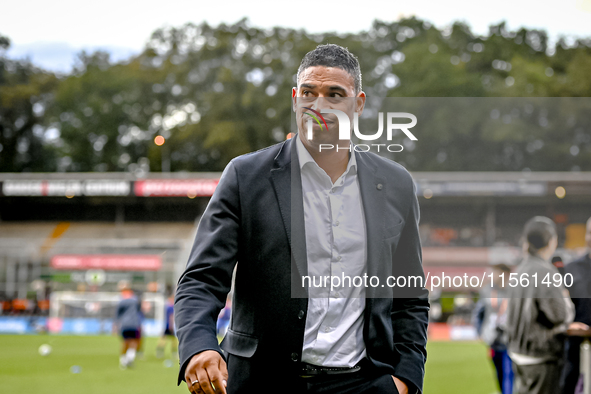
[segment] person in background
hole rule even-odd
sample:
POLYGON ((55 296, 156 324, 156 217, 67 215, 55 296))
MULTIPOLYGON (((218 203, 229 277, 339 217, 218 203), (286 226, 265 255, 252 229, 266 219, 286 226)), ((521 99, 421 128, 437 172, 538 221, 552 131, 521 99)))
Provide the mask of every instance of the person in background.
POLYGON ((146 301, 145 292, 141 291, 137 291, 136 296, 140 302, 141 308, 141 319, 142 323, 140 324, 139 335, 139 342, 138 346, 137 355, 139 359, 144 359, 145 342, 143 334, 143 323, 147 316, 153 316, 152 303, 147 300, 146 301))
POLYGON ((171 357, 178 358, 178 344, 177 339, 175 335, 174 320, 174 292, 169 289, 169 294, 168 298, 166 302, 165 311, 165 328, 163 333, 157 345, 156 350, 156 358, 163 358, 165 354, 165 350, 167 341, 171 342, 170 343, 171 357))
POLYGON ((232 304, 230 295, 229 297, 228 295, 225 306, 220 313, 218 317, 217 326, 217 332, 218 338, 223 338, 226 333, 230 323, 231 315, 232 304))
POLYGON ((554 256, 551 261, 554 266, 556 267, 560 274, 564 276, 565 272, 564 263, 561 256, 554 256))
POLYGON ((498 381, 502 394, 512 394, 513 384, 513 375, 512 362, 507 351, 507 340, 505 332, 503 328, 506 318, 506 311, 508 302, 507 295, 507 286, 503 286, 508 280, 511 269, 505 264, 499 264, 492 267, 493 281, 493 287, 488 287, 483 289, 480 295, 480 299, 476 308, 476 325, 477 331, 480 337, 490 348, 490 356, 495 367, 498 381))
MULTIPOLYGON (((568 277, 568 274, 572 275, 573 282, 569 290, 573 302, 575 307, 575 321, 580 323, 579 329, 588 329, 591 324, 591 218, 589 218, 586 224, 586 228, 585 239, 588 249, 584 255, 573 261, 565 266, 565 281, 568 277)), ((580 346, 582 339, 581 337, 568 337, 566 345, 566 359, 565 366, 562 377, 564 394, 574 394, 577 383, 580 378, 580 346)))
POLYGON ((574 317, 574 307, 562 282, 555 282, 555 279, 562 278, 556 267, 550 263, 557 246, 557 234, 554 222, 547 217, 537 216, 526 222, 524 233, 524 249, 526 256, 517 269, 516 278, 528 278, 528 285, 524 282, 510 287, 507 315, 508 352, 513 362, 515 377, 515 392, 521 394, 555 394, 560 392, 560 377, 563 363, 564 335, 574 317), (551 282, 546 284, 541 283, 547 276, 551 282), (536 283, 534 277, 538 278, 536 283))
POLYGON ((118 331, 123 340, 120 357, 120 367, 123 369, 133 367, 137 350, 139 347, 141 324, 142 320, 141 303, 127 282, 120 283, 121 299, 117 307, 114 325, 114 330, 118 331))

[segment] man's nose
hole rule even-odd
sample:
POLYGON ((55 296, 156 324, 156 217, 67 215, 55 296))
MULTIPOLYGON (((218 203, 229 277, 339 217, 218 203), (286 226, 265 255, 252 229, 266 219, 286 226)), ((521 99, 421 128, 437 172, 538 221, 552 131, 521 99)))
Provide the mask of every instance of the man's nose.
POLYGON ((328 108, 328 102, 325 98, 324 96, 320 95, 313 101, 309 107, 315 110, 319 110, 318 111, 324 108, 328 108))

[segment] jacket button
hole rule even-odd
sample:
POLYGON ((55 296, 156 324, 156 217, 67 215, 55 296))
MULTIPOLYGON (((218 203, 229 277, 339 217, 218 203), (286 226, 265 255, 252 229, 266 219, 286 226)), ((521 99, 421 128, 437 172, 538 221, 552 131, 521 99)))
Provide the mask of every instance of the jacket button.
POLYGON ((300 310, 298 314, 298 319, 301 319, 299 320, 303 319, 304 315, 305 317, 305 312, 302 310, 300 310))
POLYGON ((291 359, 293 362, 297 362, 299 357, 298 353, 295 353, 295 352, 291 354, 291 359))
POLYGON ((383 186, 381 183, 379 184, 377 184, 377 188, 378 190, 382 190, 383 186))

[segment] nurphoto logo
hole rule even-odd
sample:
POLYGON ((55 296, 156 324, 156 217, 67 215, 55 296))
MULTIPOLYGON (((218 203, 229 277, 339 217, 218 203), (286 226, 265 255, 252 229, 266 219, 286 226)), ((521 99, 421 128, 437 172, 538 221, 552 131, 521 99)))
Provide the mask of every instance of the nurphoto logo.
MULTIPOLYGON (((336 116, 338 120, 339 132, 339 140, 351 140, 351 129, 357 138, 363 141, 374 141, 382 137, 384 130, 384 112, 378 112, 378 130, 373 134, 362 134, 359 128, 359 118, 358 113, 354 112, 353 127, 351 128, 350 118, 345 112, 335 109, 322 109, 318 111, 308 107, 302 107, 310 112, 303 113, 310 116, 307 123, 307 135, 309 139, 313 139, 313 121, 316 121, 322 130, 328 129, 327 123, 322 114, 332 114, 336 116)), ((385 117, 386 119, 386 135, 387 141, 392 141, 393 134, 394 130, 401 130, 410 140, 415 141, 419 140, 408 130, 417 124, 417 120, 416 116, 410 113, 402 112, 387 112, 385 117), (409 119, 410 123, 394 123, 394 119, 409 119)), ((399 144, 383 144, 373 143, 371 144, 357 144, 353 146, 354 150, 367 152, 374 146, 379 153, 381 146, 390 152, 402 152, 403 146, 399 144)), ((351 147, 344 148, 330 144, 319 144, 319 150, 342 149, 351 149, 351 147)))

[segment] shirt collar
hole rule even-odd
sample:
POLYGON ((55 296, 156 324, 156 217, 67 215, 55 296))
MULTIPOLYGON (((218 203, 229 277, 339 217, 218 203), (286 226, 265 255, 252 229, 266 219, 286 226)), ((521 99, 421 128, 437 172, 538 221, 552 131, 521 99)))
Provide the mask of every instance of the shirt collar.
MULTIPOLYGON (((296 140, 296 146, 300 169, 303 169, 306 164, 309 163, 318 166, 318 165, 308 151, 301 141, 299 135, 293 136, 296 140)), ((354 149, 351 149, 352 151, 349 157, 349 161, 346 169, 345 174, 352 170, 355 174, 357 170, 356 156, 354 153, 354 149)), ((352 143, 350 147, 355 147, 352 143)))

